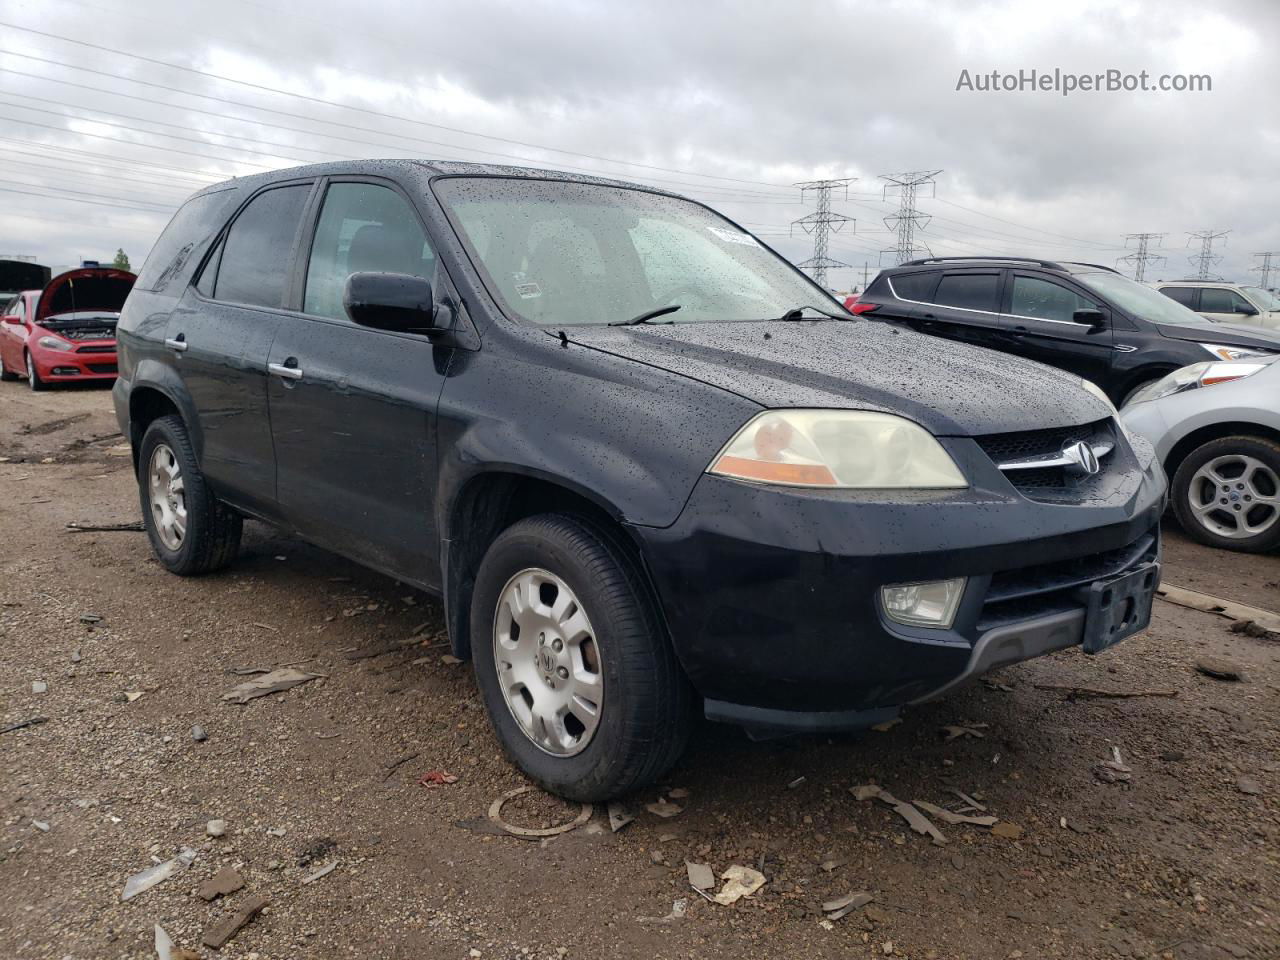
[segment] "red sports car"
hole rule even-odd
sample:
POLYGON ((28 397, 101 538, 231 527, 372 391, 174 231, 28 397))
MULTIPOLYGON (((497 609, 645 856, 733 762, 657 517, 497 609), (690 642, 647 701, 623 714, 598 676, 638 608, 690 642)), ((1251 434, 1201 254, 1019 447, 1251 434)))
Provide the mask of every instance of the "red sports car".
POLYGON ((51 279, 44 289, 19 292, 5 307, 0 329, 0 378, 10 380, 25 376, 32 390, 39 390, 50 384, 89 380, 114 380, 117 370, 115 330, 119 313, 136 279, 132 273, 114 268, 84 267, 65 272, 51 279))

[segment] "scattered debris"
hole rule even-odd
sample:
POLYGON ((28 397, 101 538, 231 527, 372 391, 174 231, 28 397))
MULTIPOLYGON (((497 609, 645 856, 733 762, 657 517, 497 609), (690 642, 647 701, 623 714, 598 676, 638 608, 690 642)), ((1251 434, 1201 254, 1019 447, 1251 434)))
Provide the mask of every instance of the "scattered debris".
POLYGON ((887 721, 872 725, 870 729, 877 732, 888 732, 902 722, 902 718, 898 716, 887 721))
POLYGON ((338 867, 338 861, 335 860, 305 877, 301 881, 301 885, 308 885, 315 882, 333 872, 338 867))
POLYGON ((391 778, 397 769, 406 763, 415 759, 421 754, 416 751, 403 754, 389 763, 385 765, 386 773, 383 779, 385 781, 391 778))
POLYGON ((529 839, 535 839, 554 836, 565 833, 588 822, 594 809, 592 804, 584 803, 578 815, 572 820, 564 824, 546 828, 530 828, 513 825, 502 819, 501 812, 503 806, 510 800, 534 790, 533 786, 522 786, 509 791, 494 801, 490 806, 488 816, 492 822, 514 836, 529 839))
POLYGON ((822 904, 822 910, 829 920, 834 921, 839 920, 856 910, 874 901, 874 895, 864 892, 846 894, 848 895, 827 901, 822 904))
POLYGON ((1260 624, 1252 620, 1242 620, 1233 623, 1230 628, 1231 633, 1241 634, 1255 638, 1267 638, 1273 635, 1276 631, 1260 624))
POLYGON ((154 947, 158 960, 173 960, 173 943, 167 932, 158 924, 154 924, 154 947))
POLYGON ((230 667, 225 670, 227 674, 239 676, 248 676, 264 674, 271 672, 271 668, 265 667, 230 667))
POLYGON ((426 771, 419 779, 417 784, 430 788, 456 783, 459 780, 457 776, 442 770, 436 769, 426 771))
POLYGON ((848 859, 840 856, 830 855, 819 864, 820 869, 828 873, 832 872, 839 867, 843 866, 848 863, 848 859))
POLYGON ((130 877, 126 883, 121 895, 121 901, 127 901, 148 890, 178 872, 189 867, 196 860, 197 852, 190 848, 183 848, 175 858, 148 868, 130 877))
POLYGON ((196 890, 197 896, 206 901, 213 901, 219 897, 228 895, 237 891, 244 887, 244 881, 235 869, 229 865, 222 867, 216 874, 199 885, 196 890))
POLYGON ((42 832, 47 832, 50 830, 50 826, 48 822, 34 819, 31 822, 33 827, 42 832))
POLYGON ((1258 796, 1263 794, 1263 787, 1254 779, 1246 776, 1242 776, 1237 779, 1236 784, 1237 788, 1241 793, 1252 796, 1258 796))
POLYGON ((66 530, 74 532, 143 532, 145 528, 142 521, 134 521, 118 523, 88 524, 71 521, 66 524, 66 530))
POLYGON ((218 921, 205 932, 202 941, 203 945, 212 949, 219 949, 232 939, 239 931, 253 920, 270 902, 265 895, 256 894, 243 903, 239 911, 218 921))
POLYGON ((987 807, 972 797, 956 789, 953 788, 949 791, 958 798, 965 804, 965 808, 981 812, 985 812, 987 807))
POLYGON ((689 792, 687 788, 677 787, 666 791, 666 796, 671 799, 683 799, 688 798, 689 792))
POLYGON ((998 818, 990 815, 984 816, 971 816, 955 812, 922 800, 913 800, 914 805, 925 812, 934 816, 949 824, 955 825, 960 824, 970 824, 979 826, 990 827, 998 823, 998 818))
POLYGON ((878 799, 890 806, 906 821, 912 830, 922 835, 929 835, 935 844, 942 845, 947 843, 946 838, 929 819, 910 803, 899 800, 887 791, 876 785, 865 785, 850 788, 850 791, 858 801, 878 799))
POLYGON ((227 828, 226 821, 222 819, 210 819, 206 825, 206 834, 211 837, 216 838, 223 837, 226 833, 227 828))
POLYGON ((1102 698, 1121 699, 1147 697, 1172 698, 1179 696, 1179 691, 1172 689, 1128 690, 1109 690, 1065 684, 1034 683, 1034 687, 1039 690, 1063 692, 1071 699, 1084 699, 1102 698))
POLYGON ((685 861, 686 870, 689 882, 693 889, 702 892, 712 889, 715 885, 715 875, 711 867, 707 864, 685 861))
POLYGON ((417 645, 417 640, 412 639, 393 641, 347 652, 344 657, 350 661, 369 659, 396 652, 417 645))
POLYGON ((43 694, 47 692, 48 687, 46 681, 32 681, 31 686, 31 692, 34 694, 43 694))
POLYGON ((319 678, 319 674, 307 673, 291 668, 272 671, 240 684, 221 696, 222 700, 245 705, 251 700, 286 690, 303 683, 319 678))
POLYGON ((298 867, 305 867, 319 860, 335 850, 337 846, 334 840, 328 837, 323 837, 313 841, 300 853, 297 863, 298 867))
POLYGON ((202 742, 207 741, 208 735, 204 728, 199 725, 193 725, 190 732, 191 739, 196 742, 202 742))
POLYGON ((126 691, 124 695, 126 702, 130 703, 134 702, 142 697, 145 691, 126 691))
POLYGON ((1008 684, 998 681, 990 679, 984 679, 982 683, 989 689, 1001 692, 1014 692, 1014 687, 1008 684))
POLYGON ((1280 614, 1241 604, 1183 588, 1163 584, 1155 591, 1158 597, 1170 603, 1220 615, 1232 620, 1253 623, 1255 628, 1267 634, 1280 634, 1280 614))
POLYGON ((72 663, 80 663, 84 659, 80 648, 76 648, 70 655, 70 659, 72 663))
POLYGON ((102 616, 92 613, 84 613, 79 616, 79 621, 84 624, 97 624, 103 620, 102 616))
POLYGON ((464 662, 459 658, 450 654, 445 654, 440 657, 440 661, 442 664, 450 666, 462 664, 464 662))
POLYGON ((1024 828, 1015 824, 1005 821, 1001 821, 992 826, 991 833, 996 836, 1008 839, 1015 840, 1021 838, 1024 832, 1024 828))
POLYGON ((256 628, 273 632, 279 632, 279 628, 270 624, 259 622, 252 622, 251 625, 256 628))
POLYGON ((682 807, 676 804, 670 802, 664 798, 660 798, 657 802, 645 805, 645 809, 656 816, 665 819, 671 818, 679 814, 683 811, 682 807))
POLYGON ((763 874, 752 868, 736 864, 728 867, 720 878, 726 881, 719 892, 712 898, 716 903, 727 906, 735 903, 740 899, 754 893, 765 884, 766 879, 763 874))
POLYGON ((607 813, 611 831, 615 833, 630 823, 634 821, 635 817, 626 806, 618 802, 610 802, 607 806, 607 813))
POLYGON ((1195 665, 1196 671, 1207 676, 1217 679, 1232 682, 1242 682, 1245 678, 1242 668, 1230 661, 1209 657, 1205 657, 1198 660, 1195 665))
POLYGON ((667 915, 660 918, 642 917, 638 918, 638 922, 643 923, 669 924, 684 919, 687 914, 687 910, 688 902, 686 898, 678 898, 673 903, 671 912, 667 915))
POLYGON ((1118 747, 1112 746, 1112 759, 1099 762, 1094 766, 1093 771, 1098 780, 1106 783, 1129 782, 1132 778, 1132 770, 1123 761, 1118 747))
POLYGON ((870 784, 851 787, 849 792, 853 795, 856 800, 863 801, 880 797, 883 791, 878 785, 870 784))
POLYGON ((946 725, 941 728, 945 735, 945 740, 949 741, 964 737, 985 738, 983 730, 989 725, 984 723, 967 725, 946 725))
POLYGON ((795 789, 805 783, 808 778, 804 776, 799 776, 787 784, 787 789, 795 789))

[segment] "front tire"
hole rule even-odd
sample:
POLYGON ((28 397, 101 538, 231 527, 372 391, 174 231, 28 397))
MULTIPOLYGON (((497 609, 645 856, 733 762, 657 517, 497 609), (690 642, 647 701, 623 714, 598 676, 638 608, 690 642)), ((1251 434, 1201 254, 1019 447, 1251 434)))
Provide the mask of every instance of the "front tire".
POLYGON ((1175 473, 1171 487, 1174 512, 1184 530, 1193 538, 1207 545, 1245 552, 1262 552, 1280 547, 1280 444, 1260 437, 1234 436, 1213 440, 1192 451, 1182 462, 1175 473))
POLYGON ((27 380, 30 390, 37 392, 47 389, 47 385, 40 377, 30 352, 24 354, 27 377, 27 380))
POLYGON ((602 801, 635 791, 664 775, 682 754, 692 722, 692 691, 674 655, 643 574, 623 543, 609 531, 574 516, 546 514, 519 521, 496 538, 480 564, 471 603, 471 647, 476 677, 494 730, 510 760, 545 789, 576 802, 602 801))
POLYGON ((138 480, 144 524, 155 556, 166 569, 175 574, 189 576, 212 572, 228 565, 238 552, 242 529, 242 516, 215 497, 203 477, 185 424, 179 416, 171 415, 158 418, 149 425, 143 436, 138 456, 138 480))

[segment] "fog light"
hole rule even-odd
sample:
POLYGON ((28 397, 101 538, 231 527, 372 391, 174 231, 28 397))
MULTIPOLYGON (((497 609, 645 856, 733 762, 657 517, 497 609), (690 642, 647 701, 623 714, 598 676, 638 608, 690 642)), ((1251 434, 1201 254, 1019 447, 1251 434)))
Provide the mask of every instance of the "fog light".
POLYGON ((64 376, 76 375, 80 372, 78 368, 74 367, 56 367, 51 370, 53 375, 64 376))
POLYGON ((951 628, 967 579, 962 577, 945 580, 884 586, 881 591, 882 605, 887 616, 894 621, 905 625, 942 628, 951 628))

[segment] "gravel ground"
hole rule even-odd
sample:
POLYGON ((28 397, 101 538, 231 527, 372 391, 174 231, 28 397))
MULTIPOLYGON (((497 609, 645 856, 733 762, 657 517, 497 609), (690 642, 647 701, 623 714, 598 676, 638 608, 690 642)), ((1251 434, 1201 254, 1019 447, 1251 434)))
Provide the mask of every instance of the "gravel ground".
MULTIPOLYGON (((1008 669, 943 701, 911 711, 889 732, 753 744, 735 730, 706 724, 664 786, 634 800, 637 820, 613 834, 599 808, 589 826, 543 843, 496 834, 485 818, 491 801, 525 782, 499 755, 466 665, 446 661, 440 609, 432 599, 256 524, 248 527, 241 560, 224 574, 189 581, 166 574, 152 560, 142 533, 68 533, 67 523, 136 520, 136 491, 105 389, 30 394, 20 383, 0 390, 0 728, 39 715, 48 722, 0 734, 0 958, 152 958, 155 923, 194 957, 490 958, 775 956, 805 958, 1280 957, 1280 641, 1234 633, 1225 619, 1159 602, 1150 631, 1095 659, 1073 651, 1008 669), (874 781, 902 799, 951 804, 958 788, 1022 831, 942 824, 945 846, 914 833, 887 804, 854 799, 849 788, 874 781), (684 860, 761 868, 767 885, 731 907, 705 901, 688 888, 684 860), (323 676, 241 706, 220 700, 251 669, 289 665, 323 676), (128 877, 187 848, 197 851, 194 864, 126 903, 120 897, 128 877), (200 945, 205 932, 261 894, 270 903, 219 952, 200 945), (822 902, 858 890, 876 899, 834 923, 823 921, 822 902), (245 887, 210 903, 195 890, 229 865, 245 887), (1074 697, 1044 684, 1177 694, 1123 699, 1074 697), (1235 662, 1245 681, 1224 683, 1194 670, 1205 655, 1235 662), (1118 747, 1130 781, 1102 783, 1094 769, 1118 747), (682 812, 664 820, 643 809, 663 792, 682 812), (426 788, 417 781, 431 769, 456 775, 456 783, 426 788), (948 742, 942 726, 986 724, 948 742), (686 916, 665 922, 677 899, 687 900, 686 916), (225 836, 207 836, 211 819, 225 820, 225 836)), ((1199 547, 1169 529, 1166 582, 1280 611, 1280 557, 1240 556, 1199 547)), ((534 793, 509 804, 509 819, 537 827, 573 817, 579 809, 534 793)))

